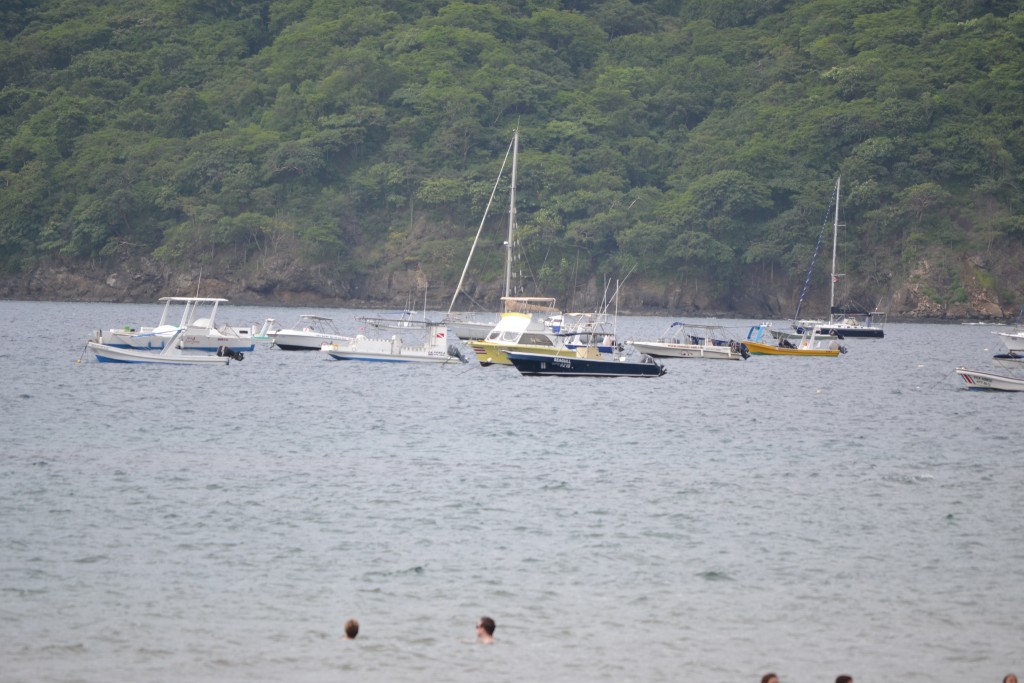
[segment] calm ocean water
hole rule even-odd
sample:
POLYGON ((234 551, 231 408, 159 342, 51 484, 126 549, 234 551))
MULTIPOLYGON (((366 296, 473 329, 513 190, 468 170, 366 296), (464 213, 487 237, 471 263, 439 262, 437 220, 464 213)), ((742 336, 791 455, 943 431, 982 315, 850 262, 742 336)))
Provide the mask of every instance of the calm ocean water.
MULTIPOLYGON (((0 520, 0 679, 6 682, 95 681, 649 681, 744 682, 773 669, 785 683, 821 683, 845 672, 867 681, 1000 681, 1009 670, 1024 674, 1024 395, 967 392, 952 371, 960 363, 985 368, 1001 347, 990 327, 890 323, 885 341, 847 341, 851 352, 837 359, 753 358, 743 363, 668 361, 670 373, 658 380, 522 378, 511 368, 415 367, 330 362, 312 354, 260 349, 225 368, 100 365, 82 351, 91 329, 157 321, 161 306, 0 302, 0 520), (498 622, 495 647, 472 645, 476 620, 486 613, 498 622), (352 616, 362 623, 359 639, 344 642, 341 625, 352 616)), ((344 331, 356 332, 358 311, 226 307, 219 317, 238 324, 313 312, 334 316, 344 331)), ((630 316, 619 320, 619 338, 659 335, 672 319, 630 316)), ((751 321, 724 321, 739 330, 751 321)))

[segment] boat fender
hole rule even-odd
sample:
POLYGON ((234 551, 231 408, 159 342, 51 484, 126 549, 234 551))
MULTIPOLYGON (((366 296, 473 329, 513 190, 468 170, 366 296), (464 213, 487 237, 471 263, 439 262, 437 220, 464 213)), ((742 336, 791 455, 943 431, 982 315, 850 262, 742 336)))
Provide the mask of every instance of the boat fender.
POLYGON ((804 333, 804 329, 802 326, 798 326, 795 331, 796 331, 797 334, 802 334, 804 333))
POLYGON ((842 345, 840 345, 839 348, 841 354, 843 354, 847 353, 848 350, 846 346, 842 345))
POLYGON ((740 343, 740 354, 743 359, 749 358, 749 352, 748 348, 745 343, 740 343))

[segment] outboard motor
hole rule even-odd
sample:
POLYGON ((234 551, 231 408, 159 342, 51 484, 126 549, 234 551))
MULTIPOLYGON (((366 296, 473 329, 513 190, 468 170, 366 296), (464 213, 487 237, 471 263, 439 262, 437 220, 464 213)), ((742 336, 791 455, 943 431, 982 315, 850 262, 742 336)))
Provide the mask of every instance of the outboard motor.
POLYGON ((468 359, 464 355, 460 349, 454 344, 450 344, 447 349, 449 356, 456 358, 463 363, 468 363, 468 359))
POLYGON ((228 357, 236 361, 240 361, 244 360, 244 353, 239 351, 234 351, 228 347, 224 346, 220 346, 215 354, 219 357, 228 357))

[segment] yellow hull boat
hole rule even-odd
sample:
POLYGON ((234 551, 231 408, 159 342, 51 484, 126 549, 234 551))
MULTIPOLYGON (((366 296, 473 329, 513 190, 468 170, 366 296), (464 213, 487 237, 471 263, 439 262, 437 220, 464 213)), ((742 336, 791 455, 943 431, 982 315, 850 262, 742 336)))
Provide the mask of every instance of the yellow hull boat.
POLYGON ((759 355, 813 356, 820 357, 838 357, 841 352, 838 347, 834 349, 828 348, 788 348, 756 342, 748 341, 744 342, 750 354, 759 355))
POLYGON ((751 327, 744 342, 750 354, 757 355, 770 355, 816 357, 837 357, 847 350, 832 336, 819 337, 813 329, 798 339, 791 341, 783 337, 778 342, 769 344, 764 341, 772 338, 769 332, 770 323, 763 323, 756 326, 751 327))

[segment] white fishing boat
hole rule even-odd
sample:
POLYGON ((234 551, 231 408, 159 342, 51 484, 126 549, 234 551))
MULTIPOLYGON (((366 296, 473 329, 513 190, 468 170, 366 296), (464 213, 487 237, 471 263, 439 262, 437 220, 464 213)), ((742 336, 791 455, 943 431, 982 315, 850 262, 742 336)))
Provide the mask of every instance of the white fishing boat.
POLYGON ((290 351, 319 351, 325 343, 343 343, 352 338, 340 333, 334 323, 332 318, 313 314, 303 314, 298 316, 298 321, 294 328, 280 329, 273 333, 274 345, 283 350, 290 351))
POLYGON ((1024 352, 1024 326, 1022 326, 1022 320, 1024 320, 1024 306, 1022 306, 1019 314, 1011 330, 1007 331, 998 331, 992 333, 998 336, 1010 354, 1024 352))
POLYGON ((217 325, 216 320, 219 305, 229 300, 221 298, 189 297, 163 297, 158 300, 165 304, 159 323, 153 327, 128 325, 119 328, 94 331, 92 341, 98 344, 117 348, 147 350, 161 350, 177 332, 183 333, 176 338, 177 343, 186 349, 212 353, 223 347, 238 352, 254 351, 255 345, 252 336, 252 329, 235 327, 225 324, 217 325), (178 324, 171 323, 172 313, 182 307, 182 313, 178 324))
POLYGON ((722 327, 709 325, 700 326, 694 325, 687 326, 682 322, 673 322, 662 336, 654 340, 635 340, 627 342, 639 352, 658 358, 676 358, 722 360, 745 360, 750 355, 745 343, 730 337, 722 327))
POLYGON ((814 265, 813 257, 798 304, 795 318, 792 322, 793 329, 800 335, 805 331, 814 331, 818 336, 836 335, 840 338, 861 338, 880 339, 884 338, 883 326, 887 313, 878 310, 868 311, 857 307, 836 305, 836 286, 845 275, 837 272, 837 254, 839 219, 840 179, 837 179, 834 197, 835 210, 833 223, 832 266, 830 281, 830 315, 829 320, 799 319, 800 311, 814 265))
POLYGON ((112 346, 93 341, 87 342, 87 348, 93 352, 98 362, 109 363, 189 365, 227 365, 232 359, 241 361, 245 356, 242 352, 223 347, 214 354, 182 348, 180 341, 184 333, 182 329, 171 334, 162 349, 141 349, 112 346))
POLYGON ((964 381, 968 389, 979 390, 1006 391, 1024 391, 1024 378, 1001 375, 989 372, 958 367, 956 372, 964 381))
POLYGON ((421 343, 410 343, 399 333, 386 338, 375 338, 360 334, 346 340, 324 344, 320 349, 332 359, 339 360, 402 363, 414 362, 419 363, 433 363, 466 362, 465 357, 454 344, 448 344, 448 330, 443 324, 429 323, 423 327, 423 339, 421 343))

